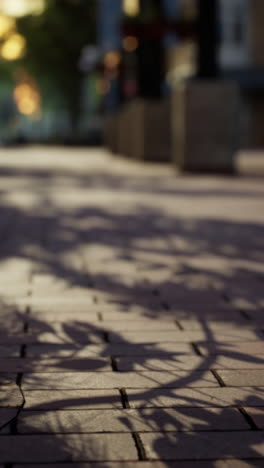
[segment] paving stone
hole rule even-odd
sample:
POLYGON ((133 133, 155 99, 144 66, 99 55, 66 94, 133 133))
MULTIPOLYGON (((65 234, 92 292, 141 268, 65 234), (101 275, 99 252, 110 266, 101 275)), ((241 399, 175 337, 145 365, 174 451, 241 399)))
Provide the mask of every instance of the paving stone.
POLYGON ((215 341, 220 343, 225 342, 241 341, 250 340, 255 341, 257 337, 256 333, 251 330, 236 330, 224 333, 217 333, 211 334, 205 331, 176 331, 158 332, 146 331, 128 332, 110 333, 109 338, 110 342, 120 342, 124 341, 132 343, 169 342, 197 342, 206 340, 215 341))
POLYGON ((88 294, 87 295, 83 294, 82 295, 69 293, 68 295, 64 292, 58 295, 50 295, 52 296, 47 295, 48 290, 43 296, 32 296, 19 299, 15 301, 18 305, 29 305, 35 308, 35 309, 40 308, 43 306, 52 308, 57 307, 69 308, 69 307, 77 309, 80 307, 86 307, 94 305, 93 297, 88 294))
POLYGON ((10 346, 4 346, 0 345, 0 358, 13 357, 19 357, 20 353, 20 346, 16 345, 10 346))
POLYGON ((17 297, 25 297, 27 296, 30 289, 30 284, 24 283, 26 284, 15 282, 13 283, 9 282, 1 282, 0 285, 0 291, 1 297, 10 297, 8 298, 17 297))
POLYGON ((13 387, 16 383, 16 374, 15 374, 8 372, 3 372, 5 373, 0 373, 0 388, 7 387, 13 387))
POLYGON ((193 459, 198 459, 237 458, 249 458, 262 459, 264 455, 263 433, 251 431, 246 432, 196 432, 168 434, 157 433, 141 434, 141 439, 145 448, 148 459, 178 460, 179 459, 190 459, 190 454, 193 459))
POLYGON ((232 326, 232 324, 235 324, 238 320, 239 324, 243 318, 247 322, 246 318, 242 315, 240 311, 228 306, 223 305, 225 304, 217 305, 215 301, 210 303, 199 304, 191 303, 180 304, 180 306, 170 309, 167 313, 172 317, 180 322, 184 320, 185 321, 195 320, 204 321, 206 320, 213 321, 216 323, 223 324, 232 326))
MULTIPOLYGON (((170 311, 162 310, 157 310, 154 308, 147 306, 141 310, 140 308, 127 308, 127 311, 121 310, 123 311, 113 310, 113 306, 108 310, 103 306, 96 305, 96 309, 101 315, 103 319, 102 323, 109 322, 137 322, 149 320, 160 320, 168 322, 173 322, 176 318, 175 313, 170 311)), ((125 308, 123 305, 123 309, 125 308)))
POLYGON ((79 311, 79 310, 65 308, 65 310, 57 309, 53 311, 47 310, 35 312, 35 310, 28 318, 28 322, 29 326, 36 324, 36 325, 40 325, 45 323, 49 324, 51 322, 59 322, 74 321, 88 323, 96 323, 99 325, 100 323, 98 319, 98 315, 96 312, 88 310, 83 310, 79 311))
POLYGON ((41 359, 43 360, 26 358, 21 359, 0 359, 0 372, 31 372, 54 372, 81 371, 85 372, 90 370, 103 371, 113 371, 109 359, 98 357, 82 358, 78 358, 60 359, 41 359))
POLYGON ((23 403, 23 397, 21 392, 17 385, 14 384, 6 387, 5 386, 1 386, 0 391, 0 408, 9 408, 9 407, 13 408, 21 406, 23 403))
POLYGON ((139 321, 137 320, 133 321, 129 320, 125 321, 126 320, 120 321, 114 321, 106 320, 108 321, 99 322, 99 328, 103 329, 107 331, 112 331, 117 333, 120 331, 142 331, 143 328, 147 332, 151 330, 170 331, 174 329, 177 330, 178 328, 175 322, 168 320, 163 321, 157 320, 147 320, 149 321, 143 320, 139 321))
POLYGON ((233 332, 232 328, 234 328, 238 333, 240 329, 243 334, 243 330, 252 329, 256 328, 256 324, 251 322, 242 316, 240 319, 238 317, 234 322, 233 327, 228 323, 225 320, 221 321, 212 319, 204 320, 201 318, 182 319, 178 320, 180 325, 184 331, 205 330, 209 330, 214 332, 224 334, 226 331, 228 335, 233 332))
POLYGON ((127 389, 126 391, 128 398, 129 404, 131 408, 150 407, 179 407, 183 406, 188 407, 217 407, 240 406, 246 405, 247 406, 264 407, 264 387, 245 387, 234 388, 222 387, 220 388, 205 388, 193 389, 189 388, 167 389, 157 389, 145 390, 127 389))
POLYGON ((222 409, 210 408, 203 409, 199 408, 184 408, 179 409, 160 409, 132 410, 134 409, 110 410, 106 409, 102 410, 48 411, 22 411, 19 416, 17 427, 19 433, 37 433, 41 432, 48 433, 71 433, 126 432, 183 431, 229 430, 248 430, 249 426, 238 410, 231 408, 226 408, 222 409))
POLYGON ((81 321, 69 320, 65 322, 49 322, 40 322, 33 324, 29 322, 29 329, 28 333, 36 336, 38 341, 42 342, 45 341, 56 342, 59 340, 62 342, 70 342, 83 344, 92 343, 99 343, 103 341, 103 337, 102 333, 99 328, 87 322, 81 321))
POLYGON ((98 344, 104 342, 103 338, 103 334, 95 333, 88 333, 88 332, 71 326, 65 332, 57 333, 56 330, 47 332, 41 331, 20 335, 10 335, 1 337, 2 344, 10 346, 16 344, 20 345, 25 344, 35 344, 39 343, 56 344, 63 344, 67 343, 72 344, 77 346, 83 344, 98 344))
POLYGON ((59 374, 53 373, 44 373, 24 374, 22 382, 22 389, 28 389, 102 389, 107 388, 154 388, 158 386, 171 388, 188 386, 201 387, 217 387, 219 384, 211 372, 193 372, 191 376, 189 372, 183 371, 158 372, 152 371, 139 373, 131 372, 124 373, 114 372, 81 372, 59 374))
MULTIPOLYGON (((162 462, 153 460, 150 462, 145 461, 143 462, 138 461, 130 462, 122 462, 106 463, 102 462, 98 463, 77 463, 79 464, 71 463, 70 466, 72 468, 143 468, 251 468, 256 465, 256 460, 249 461, 241 460, 229 459, 231 460, 212 460, 208 461, 204 460, 201 461, 197 460, 185 461, 179 460, 176 462, 170 461, 162 462)), ((68 464, 55 463, 57 464, 49 464, 49 468, 70 468, 68 464)), ((29 468, 33 465, 24 465, 14 465, 14 468, 29 468)), ((34 468, 44 468, 48 465, 38 464, 34 464, 34 468)))
POLYGON ((125 460, 138 460, 137 451, 133 440, 131 434, 119 434, 118 438, 113 434, 95 434, 61 435, 25 435, 0 437, 0 451, 2 460, 6 463, 45 463, 98 461, 125 460))
POLYGON ((256 322, 259 323, 259 321, 262 325, 264 322, 264 311, 262 310, 247 310, 246 314, 251 320, 256 322))
POLYGON ((199 342, 197 345, 200 352, 205 355, 210 354, 214 355, 215 354, 227 355, 231 356, 231 357, 235 355, 242 358, 244 354, 244 356, 249 356, 264 355, 264 342, 259 340, 254 341, 246 341, 230 343, 219 343, 205 342, 201 344, 199 342))
POLYGON ((257 407, 259 408, 253 407, 244 407, 244 409, 246 412, 251 418, 259 429, 264 429, 264 407, 257 407))
POLYGON ((43 316, 46 314, 51 317, 66 314, 66 315, 71 314, 71 319, 73 318, 73 314, 86 314, 92 317, 97 317, 97 313, 96 304, 92 303, 80 302, 77 300, 73 301, 52 302, 44 301, 30 305, 31 315, 32 317, 43 316))
POLYGON ((225 370, 217 370, 218 374, 223 381, 225 385, 230 386, 264 386, 264 370, 245 370, 241 369, 237 371, 225 370))
POLYGON ((112 408, 122 408, 121 397, 119 391, 114 389, 108 390, 99 390, 101 389, 93 390, 51 390, 28 390, 24 390, 25 402, 24 409, 44 410, 79 409, 112 408))
POLYGON ((78 346, 78 344, 58 343, 42 344, 41 343, 34 345, 34 344, 27 346, 27 356, 30 357, 40 356, 45 357, 73 357, 77 358, 95 356, 101 357, 108 356, 142 356, 161 355, 165 358, 172 355, 191 354, 195 355, 195 351, 191 345, 187 343, 157 343, 145 344, 141 346, 138 344, 119 344, 109 343, 101 345, 78 346))
POLYGON ((251 357, 245 356, 237 359, 232 357, 218 356, 212 359, 208 359, 204 357, 188 355, 180 355, 173 357, 166 356, 168 357, 159 356, 151 358, 147 357, 119 357, 115 359, 119 371, 130 371, 134 370, 136 371, 159 370, 186 370, 231 369, 263 369, 264 361, 261 356, 251 357))
POLYGON ((15 409, 0 409, 0 434, 9 434, 10 432, 10 425, 11 421, 15 418, 17 414, 17 410, 15 409))

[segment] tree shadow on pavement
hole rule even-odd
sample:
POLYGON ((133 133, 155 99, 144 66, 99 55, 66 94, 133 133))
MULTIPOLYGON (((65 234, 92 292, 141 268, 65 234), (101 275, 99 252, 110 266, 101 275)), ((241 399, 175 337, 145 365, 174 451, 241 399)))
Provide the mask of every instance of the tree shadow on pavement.
MULTIPOLYGON (((180 205, 186 195, 196 198, 195 189, 175 189, 173 195, 179 206, 169 210, 165 182, 156 185, 147 178, 130 180, 104 173, 98 178, 98 174, 57 174, 53 171, 6 171, 4 176, 16 179, 13 191, 8 187, 1 192, 1 240, 0 259, 3 270, 1 286, 1 346, 0 371, 2 383, 0 412, 17 409, 17 414, 2 413, 0 463, 94 462, 98 460, 103 462, 140 459, 169 461, 202 459, 205 467, 215 465, 214 459, 248 459, 251 466, 259 466, 261 454, 261 428, 247 409, 263 407, 263 387, 240 385, 235 393, 233 387, 221 379, 221 370, 246 372, 261 369, 263 355, 258 347, 263 336, 261 326, 263 303, 263 225, 253 217, 247 224, 242 213, 241 218, 232 219, 230 212, 226 218, 219 207, 183 211, 180 205), (68 176, 72 182, 70 189, 65 182, 68 176), (106 193, 102 199, 100 193, 104 186, 106 193), (20 449, 19 440, 25 443, 20 449)), ((227 198, 224 190, 217 189, 211 196, 227 198)), ((253 200, 259 195, 257 191, 248 197, 253 200)), ((208 195, 205 189, 200 198, 208 195)))

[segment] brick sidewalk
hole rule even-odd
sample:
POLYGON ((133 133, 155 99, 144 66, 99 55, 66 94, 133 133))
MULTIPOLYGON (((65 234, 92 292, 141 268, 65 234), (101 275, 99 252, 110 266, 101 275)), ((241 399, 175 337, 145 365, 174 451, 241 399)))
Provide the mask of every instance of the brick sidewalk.
POLYGON ((264 272, 263 254, 264 190, 263 179, 245 176, 241 178, 177 176, 169 166, 145 166, 112 158, 100 150, 27 148, 0 151, 0 253, 1 333, 0 356, 0 468, 30 466, 131 468, 198 467, 235 468, 264 465, 264 355, 263 336, 264 272))

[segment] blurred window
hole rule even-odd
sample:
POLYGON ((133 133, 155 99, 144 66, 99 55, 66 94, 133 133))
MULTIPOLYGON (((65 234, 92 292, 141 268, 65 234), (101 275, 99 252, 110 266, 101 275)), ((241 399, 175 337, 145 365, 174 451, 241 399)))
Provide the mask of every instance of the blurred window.
POLYGON ((220 62, 223 68, 237 68, 245 66, 248 64, 248 0, 220 0, 220 18, 221 32, 220 55, 220 62))

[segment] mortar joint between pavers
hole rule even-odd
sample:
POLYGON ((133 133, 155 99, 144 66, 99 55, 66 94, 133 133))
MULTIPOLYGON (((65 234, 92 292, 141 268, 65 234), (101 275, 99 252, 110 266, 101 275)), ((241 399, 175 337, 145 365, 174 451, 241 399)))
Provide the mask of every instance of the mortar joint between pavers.
POLYGON ((226 386, 223 380, 218 373, 217 370, 213 369, 210 370, 213 375, 219 384, 220 387, 226 387, 226 386))
POLYGON ((243 318, 244 318, 249 321, 252 321, 251 317, 249 316, 245 310, 239 309, 238 309, 243 318))
POLYGON ((242 406, 237 406, 237 408, 240 413, 247 422, 252 430, 255 431, 259 431, 261 430, 256 424, 253 419, 246 411, 242 406))
POLYGON ((103 334, 103 339, 105 343, 109 343, 110 342, 109 337, 109 333, 105 331, 103 331, 102 336, 103 334))
POLYGON ((20 358, 22 358, 22 359, 26 357, 26 353, 27 345, 23 344, 22 346, 21 344, 20 353, 20 358))
POLYGON ((228 294, 227 292, 223 292, 221 295, 221 298, 225 301, 223 302, 229 303, 231 302, 231 298, 228 294))
POLYGON ((138 459, 141 461, 146 461, 148 460, 144 446, 139 434, 135 432, 132 432, 132 436, 134 440, 135 444, 138 454, 138 459))
POLYGON ((204 356, 203 355, 198 346, 195 342, 191 342, 190 344, 192 347, 196 355, 200 356, 204 356))
POLYGON ((165 310, 170 310, 171 309, 169 304, 165 301, 162 301, 161 303, 161 307, 165 310))
POLYGON ((119 392, 121 397, 121 401, 123 409, 130 409, 130 406, 126 390, 125 388, 121 388, 120 390, 119 388, 119 392))
POLYGON ((180 331, 184 331, 184 327, 182 325, 179 321, 175 319, 174 322, 180 331))
POLYGON ((151 292, 153 296, 158 297, 161 295, 160 290, 159 292, 158 288, 153 288, 151 292))
POLYGON ((24 407, 26 402, 25 397, 25 396, 21 387, 21 385, 23 374, 21 373, 20 372, 17 376, 17 378, 16 383, 18 387, 22 397, 22 402, 20 406, 18 407, 16 415, 8 422, 4 425, 1 429, 6 426, 10 425, 10 432, 12 435, 16 435, 18 433, 17 430, 17 421, 20 414, 20 413, 24 407))
POLYGON ((110 356, 110 361, 112 369, 112 371, 117 372, 119 371, 116 359, 114 358, 116 357, 110 356))

